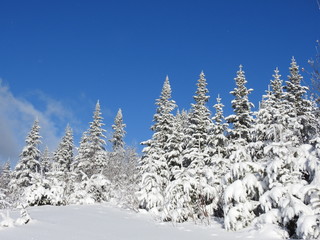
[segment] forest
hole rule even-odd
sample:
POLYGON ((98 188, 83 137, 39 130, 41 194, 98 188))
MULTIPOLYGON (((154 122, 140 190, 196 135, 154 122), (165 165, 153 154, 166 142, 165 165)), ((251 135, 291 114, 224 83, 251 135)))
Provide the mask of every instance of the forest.
MULTIPOLYGON (((172 98, 172 92, 168 76, 164 82, 160 96, 156 101, 156 110, 151 128, 153 135, 147 140, 141 143, 144 147, 141 157, 134 148, 126 145, 124 138, 126 134, 124 121, 121 109, 117 113, 112 126, 113 132, 111 139, 106 139, 102 114, 99 101, 94 110, 92 119, 87 130, 83 133, 79 146, 75 145, 71 126, 66 126, 65 133, 54 153, 48 150, 40 151, 40 146, 43 142, 39 132, 41 124, 36 118, 25 140, 25 146, 22 150, 17 165, 11 170, 10 161, 0 166, 0 209, 21 208, 23 221, 28 222, 28 207, 44 205, 63 206, 73 204, 89 204, 109 202, 137 211, 143 209, 150 212, 162 221, 178 223, 188 221, 205 224, 216 218, 222 219, 226 230, 237 231, 253 225, 273 224, 278 227, 284 238, 318 239, 320 235, 320 136, 319 107, 315 97, 303 83, 303 78, 296 60, 292 57, 287 78, 283 78, 278 68, 274 70, 270 84, 262 98, 257 111, 252 111, 253 103, 248 99, 253 90, 246 87, 247 82, 243 66, 240 65, 235 78, 235 87, 230 93, 233 97, 232 103, 233 114, 224 116, 223 100, 218 96, 212 112, 208 105, 209 95, 205 74, 201 72, 198 80, 193 102, 190 109, 179 111, 176 103, 172 98), (106 145, 109 141, 113 150, 107 150, 106 145)), ((318 76, 319 72, 313 72, 313 79, 318 76)))

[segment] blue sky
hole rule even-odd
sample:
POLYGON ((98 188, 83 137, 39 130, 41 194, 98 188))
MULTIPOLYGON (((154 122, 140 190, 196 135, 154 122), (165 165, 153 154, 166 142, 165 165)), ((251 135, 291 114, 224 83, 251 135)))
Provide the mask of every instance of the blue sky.
MULTIPOLYGON (((152 132, 149 130, 156 107, 154 103, 159 96, 165 76, 169 75, 174 98, 181 109, 189 109, 192 102, 199 73, 203 70, 206 75, 211 98, 208 106, 214 105, 216 96, 220 93, 223 102, 226 106, 225 111, 226 115, 231 113, 230 102, 233 98, 229 93, 234 87, 234 80, 239 64, 243 64, 248 82, 247 87, 255 89, 249 99, 257 105, 269 82, 274 69, 278 66, 285 81, 291 57, 295 56, 299 65, 308 69, 307 60, 315 55, 316 40, 320 38, 320 11, 316 0, 270 0, 266 1, 212 0, 192 0, 132 1, 128 0, 86 1, 29 1, 5 0, 0 2, 0 77, 2 81, 0 90, 0 161, 11 160, 16 161, 35 116, 38 116, 42 127, 43 142, 53 151, 68 122, 74 128, 76 145, 83 130, 87 129, 96 101, 100 100, 106 128, 109 132, 118 108, 122 108, 127 132, 126 142, 141 149, 138 143, 151 137, 152 132)), ((306 82, 309 76, 305 75, 306 82)))

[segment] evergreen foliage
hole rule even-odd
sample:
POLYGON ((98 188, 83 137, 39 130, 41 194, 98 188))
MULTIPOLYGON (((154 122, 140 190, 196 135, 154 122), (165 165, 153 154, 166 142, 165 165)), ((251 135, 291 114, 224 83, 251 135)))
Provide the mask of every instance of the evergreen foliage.
POLYGON ((151 139, 142 143, 142 144, 147 146, 143 150, 143 155, 140 162, 140 171, 141 177, 139 196, 140 206, 147 209, 153 209, 157 211, 162 207, 163 203, 164 190, 167 186, 170 176, 170 172, 168 166, 170 160, 166 159, 165 152, 169 150, 169 146, 168 141, 174 133, 174 117, 172 112, 176 107, 175 101, 171 99, 171 88, 168 76, 167 76, 164 82, 160 97, 160 98, 156 100, 157 109, 153 119, 154 125, 150 128, 154 133, 151 139))
POLYGON ((40 151, 38 146, 41 142, 41 137, 39 133, 40 128, 38 120, 36 118, 31 129, 25 140, 26 144, 21 153, 19 161, 16 166, 13 172, 11 181, 10 182, 10 193, 12 201, 17 202, 23 199, 27 188, 33 185, 33 183, 38 180, 41 173, 40 162, 40 151))
POLYGON ((0 165, 0 209, 7 208, 10 206, 9 199, 8 200, 9 190, 9 185, 11 177, 12 172, 11 174, 10 162, 8 161, 2 165, 0 165))
MULTIPOLYGON (((104 125, 99 102, 97 102, 90 127, 83 134, 76 155, 74 150, 72 130, 68 125, 64 136, 53 154, 46 148, 41 154, 39 147, 41 137, 39 133, 40 126, 36 119, 26 139, 26 145, 23 149, 15 169, 11 172, 9 162, 0 166, 0 209, 20 205, 40 205, 91 204, 110 201, 124 207, 137 210, 141 208, 151 212, 164 221, 182 222, 190 220, 197 222, 209 222, 212 216, 222 217, 226 229, 234 231, 251 226, 258 228, 267 224, 277 225, 285 238, 317 239, 320 235, 319 227, 320 215, 320 162, 319 109, 316 103, 307 97, 308 88, 302 85, 302 80, 296 60, 292 58, 288 78, 284 86, 278 68, 275 69, 270 85, 256 112, 252 113, 253 104, 247 99, 252 90, 246 87, 247 82, 241 64, 235 80, 236 86, 230 93, 235 97, 232 101, 233 114, 225 118, 223 112, 224 107, 219 96, 214 106, 215 112, 213 118, 207 105, 210 99, 204 72, 199 77, 193 103, 190 110, 173 112, 178 105, 171 98, 172 92, 168 77, 165 79, 160 97, 156 100, 156 111, 151 128, 153 134, 151 138, 144 142, 143 156, 139 157, 134 148, 126 146, 124 139, 126 133, 121 108, 117 114, 112 125, 113 133, 111 137, 112 150, 108 152, 106 146, 104 125)), ((30 219, 24 207, 21 224, 27 223, 30 219)))
POLYGON ((95 110, 93 116, 93 120, 90 124, 89 128, 83 135, 80 146, 77 167, 78 172, 85 175, 89 178, 95 174, 100 174, 106 166, 107 162, 107 158, 105 148, 106 142, 104 139, 106 138, 104 134, 107 131, 103 129, 104 123, 102 122, 103 118, 101 115, 101 110, 99 100, 96 105, 95 110))
POLYGON ((124 139, 126 132, 124 129, 126 126, 123 122, 122 110, 120 109, 119 109, 114 121, 114 125, 112 125, 112 129, 114 130, 112 138, 110 141, 112 143, 113 151, 115 152, 119 151, 123 151, 124 147, 124 139))
POLYGON ((234 79, 236 84, 236 89, 235 87, 233 91, 229 92, 234 96, 234 100, 232 100, 232 107, 234 111, 234 114, 227 117, 226 119, 228 123, 232 124, 233 127, 231 131, 231 139, 242 139, 247 142, 251 142, 251 134, 250 129, 254 121, 252 115, 251 108, 254 107, 253 103, 249 102, 248 96, 254 89, 247 89, 246 85, 247 81, 245 77, 242 65, 240 65, 237 73, 237 77, 234 79))

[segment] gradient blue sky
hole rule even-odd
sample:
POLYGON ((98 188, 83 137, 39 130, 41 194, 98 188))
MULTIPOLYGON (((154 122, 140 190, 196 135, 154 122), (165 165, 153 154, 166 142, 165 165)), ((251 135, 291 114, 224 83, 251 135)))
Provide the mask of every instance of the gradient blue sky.
POLYGON ((122 108, 127 132, 126 142, 141 149, 139 142, 150 138, 152 133, 149 129, 155 112, 155 99, 159 96, 165 76, 169 75, 174 97, 180 109, 188 109, 193 98, 199 73, 203 70, 206 75, 211 98, 208 106, 214 105, 216 96, 220 93, 223 102, 226 106, 225 111, 226 115, 231 113, 230 104, 232 97, 228 92, 234 88, 234 79, 240 63, 244 66, 249 87, 255 89, 249 99, 257 105, 268 84, 274 69, 278 66, 285 81, 291 57, 295 56, 299 65, 308 69, 307 59, 315 55, 316 40, 320 38, 320 11, 316 0, 217 0, 179 0, 143 1, 117 0, 95 1, 32 1, 2 0, 0 4, 0 77, 2 81, 0 88, 0 155, 0 162, 9 158, 15 163, 35 116, 39 117, 42 126, 43 143, 53 150, 68 121, 74 129, 76 145, 83 130, 87 129, 96 101, 100 100, 105 124, 109 132, 118 108, 122 108))

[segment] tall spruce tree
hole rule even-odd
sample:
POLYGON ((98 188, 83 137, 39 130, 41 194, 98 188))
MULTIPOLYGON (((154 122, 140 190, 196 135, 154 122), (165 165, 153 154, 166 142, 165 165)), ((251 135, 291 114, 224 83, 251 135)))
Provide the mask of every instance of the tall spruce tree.
POLYGON ((20 158, 13 172, 11 181, 10 182, 10 197, 11 201, 17 204, 22 198, 28 196, 28 188, 30 188, 34 185, 38 184, 41 180, 40 151, 38 147, 41 142, 41 137, 39 133, 40 128, 38 119, 36 119, 33 124, 31 130, 27 136, 25 140, 26 144, 21 153, 20 158))
POLYGON ((236 89, 235 87, 233 91, 229 92, 234 96, 234 100, 232 100, 232 107, 234 111, 234 114, 227 117, 226 119, 228 123, 232 124, 233 127, 231 133, 231 139, 242 139, 247 142, 251 142, 250 130, 254 121, 251 109, 255 105, 249 101, 248 96, 254 89, 247 89, 246 85, 247 81, 245 77, 245 73, 242 68, 243 68, 241 64, 237 73, 237 77, 234 79, 236 84, 236 89))
POLYGON ((75 162, 71 165, 72 173, 70 180, 72 185, 70 190, 69 203, 92 203, 106 201, 109 199, 109 194, 110 182, 106 177, 104 173, 108 163, 108 155, 105 148, 106 142, 104 133, 107 131, 103 129, 104 123, 102 122, 103 118, 101 115, 101 108, 98 100, 93 116, 93 119, 88 130, 83 133, 78 151, 78 154, 75 158, 75 162))
POLYGON ((234 111, 234 114, 227 117, 226 119, 232 126, 229 137, 230 139, 228 147, 229 154, 228 159, 230 163, 230 170, 224 177, 225 187, 222 200, 223 200, 224 222, 226 229, 231 230, 238 230, 249 225, 254 218, 257 209, 259 196, 263 193, 261 183, 262 181, 261 168, 260 164, 252 162, 252 154, 250 154, 250 143, 254 140, 252 134, 254 121, 251 110, 253 104, 249 101, 248 96, 253 90, 249 89, 245 86, 247 82, 241 64, 235 80, 236 84, 236 88, 230 92, 235 98, 232 101, 232 107, 234 111))
POLYGON ((151 139, 142 143, 147 146, 143 150, 143 155, 140 162, 140 172, 141 176, 139 196, 140 207, 148 209, 161 210, 163 203, 163 199, 164 191, 168 183, 170 175, 170 171, 168 167, 168 159, 166 159, 165 154, 169 147, 167 143, 173 134, 174 122, 174 117, 172 112, 176 107, 175 101, 171 99, 171 88, 168 77, 165 78, 160 98, 156 100, 157 109, 153 119, 154 125, 150 128, 154 133, 151 139))
POLYGON ((50 182, 51 194, 52 195, 51 199, 51 203, 55 205, 62 204, 66 204, 68 195, 70 194, 72 187, 72 181, 70 181, 71 177, 71 165, 74 160, 73 153, 74 147, 72 130, 68 124, 65 130, 65 134, 62 138, 58 146, 56 151, 53 156, 53 160, 51 170, 47 175, 50 182))
POLYGON ((46 146, 41 156, 41 162, 40 160, 41 168, 41 174, 45 176, 46 176, 46 175, 50 170, 51 172, 52 164, 52 157, 48 147, 46 146))
POLYGON ((107 160, 105 147, 106 143, 105 138, 106 138, 104 134, 107 131, 103 129, 104 123, 102 122, 103 118, 101 115, 101 110, 99 100, 96 104, 95 110, 93 116, 93 120, 90 124, 89 129, 83 134, 82 141, 80 145, 81 151, 79 151, 78 162, 77 166, 78 170, 85 174, 89 178, 95 174, 102 173, 103 170, 107 163, 107 160))
POLYGON ((219 95, 216 100, 217 100, 217 102, 214 106, 216 112, 212 119, 214 123, 213 132, 212 131, 213 137, 213 144, 215 147, 215 151, 214 153, 220 157, 224 157, 227 155, 226 150, 228 139, 227 141, 226 133, 228 125, 225 121, 223 110, 224 105, 221 103, 221 99, 219 95))
MULTIPOLYGON (((307 88, 301 85, 302 76, 299 73, 299 69, 294 58, 292 58, 290 70, 290 74, 284 88, 287 91, 283 93, 280 101, 278 100, 277 104, 273 103, 273 123, 270 125, 273 130, 274 134, 269 144, 265 146, 264 150, 266 166, 264 183, 266 184, 266 190, 260 199, 260 204, 264 214, 261 217, 263 223, 265 218, 271 215, 275 215, 274 222, 278 222, 288 233, 289 237, 296 237, 300 234, 305 234, 306 229, 300 228, 305 215, 312 215, 312 203, 311 199, 316 195, 317 189, 314 184, 314 173, 317 172, 313 155, 314 149, 310 141, 315 135, 316 126, 313 111, 312 102, 305 98, 307 88)), ((279 93, 275 78, 273 86, 274 89, 273 98, 279 93)), ((313 225, 312 219, 308 224, 313 225)))
POLYGON ((36 119, 33 124, 31 130, 25 140, 26 144, 22 151, 20 155, 20 159, 15 168, 13 174, 13 179, 14 183, 17 188, 24 188, 30 186, 32 183, 32 178, 35 176, 33 175, 41 172, 40 165, 40 151, 38 147, 41 142, 41 137, 39 133, 40 128, 38 119, 36 119))
POLYGON ((166 152, 165 153, 168 164, 170 171, 170 181, 172 181, 175 177, 173 172, 178 169, 181 169, 183 161, 183 149, 184 151, 186 145, 184 141, 185 130, 186 130, 188 123, 188 114, 187 112, 183 110, 182 112, 178 111, 175 117, 175 119, 173 127, 173 132, 171 136, 167 141, 167 145, 168 147, 166 152))
POLYGON ((267 91, 259 105, 259 109, 256 113, 256 120, 254 128, 254 142, 250 144, 250 150, 252 157, 256 161, 264 159, 264 148, 269 144, 275 141, 280 141, 280 137, 286 134, 286 117, 285 113, 287 108, 284 101, 284 95, 281 76, 277 67, 274 71, 273 80, 271 80, 267 91), (271 85, 272 89, 269 89, 271 85))
POLYGON ((73 135, 72 130, 68 124, 65 130, 65 134, 61 140, 55 153, 54 152, 53 161, 54 161, 53 165, 54 171, 66 173, 70 171, 70 167, 72 162, 73 162, 73 151, 74 147, 73 140, 73 135))
POLYGON ((293 131, 297 132, 298 139, 299 143, 308 143, 308 141, 315 137, 317 124, 317 121, 313 111, 313 103, 306 98, 306 94, 308 87, 301 85, 302 77, 299 72, 299 67, 296 62, 294 56, 291 61, 290 72, 288 76, 288 81, 286 81, 285 90, 286 90, 285 99, 289 106, 287 114, 291 117, 292 121, 288 125, 293 131))
POLYGON ((206 105, 209 99, 206 79, 204 73, 201 72, 197 85, 196 95, 194 97, 195 103, 191 105, 191 111, 189 115, 189 121, 185 136, 183 141, 187 144, 182 154, 183 160, 181 169, 175 169, 174 174, 174 179, 168 187, 167 202, 165 212, 165 219, 181 222, 190 219, 204 219, 211 215, 216 207, 217 201, 217 192, 214 186, 214 178, 212 168, 212 162, 210 156, 212 152, 211 140, 211 136, 213 125, 210 112, 206 105))
MULTIPOLYGON (((127 125, 123 123, 123 118, 121 109, 119 109, 116 116, 114 120, 114 124, 112 126, 113 132, 112 137, 109 141, 111 142, 113 151, 109 153, 109 163, 106 167, 104 173, 111 182, 112 182, 114 193, 113 195, 118 195, 121 191, 122 185, 125 181, 123 179, 127 177, 125 173, 126 169, 125 170, 126 165, 125 160, 125 146, 124 139, 126 132, 124 129, 127 125)), ((116 196, 118 198, 122 198, 117 196, 116 196)))
POLYGON ((115 118, 114 123, 112 126, 112 128, 114 131, 112 137, 112 138, 110 141, 112 144, 113 151, 115 152, 124 150, 124 139, 126 132, 124 129, 126 126, 127 125, 123 123, 123 118, 122 111, 123 110, 119 109, 115 118))
POLYGON ((195 103, 191 105, 191 111, 189 115, 189 125, 186 131, 188 142, 186 149, 185 156, 184 165, 188 166, 193 162, 192 156, 192 152, 201 152, 207 154, 208 156, 207 158, 202 160, 207 164, 210 162, 209 157, 209 153, 212 149, 211 148, 211 135, 213 127, 213 123, 211 119, 211 113, 206 104, 209 100, 210 96, 206 95, 208 94, 207 84, 204 73, 201 72, 197 85, 196 95, 194 97, 195 103))

